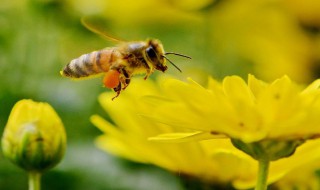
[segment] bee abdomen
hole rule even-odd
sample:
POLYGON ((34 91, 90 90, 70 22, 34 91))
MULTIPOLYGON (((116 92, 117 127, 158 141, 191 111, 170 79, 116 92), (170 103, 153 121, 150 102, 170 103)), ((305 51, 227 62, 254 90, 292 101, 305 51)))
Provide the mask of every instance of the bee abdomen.
POLYGON ((69 63, 68 63, 62 71, 61 74, 68 77, 75 78, 87 77, 93 75, 108 71, 110 66, 111 62, 114 61, 113 50, 109 49, 106 50, 96 51, 86 54, 83 55, 78 58, 74 59, 69 63))

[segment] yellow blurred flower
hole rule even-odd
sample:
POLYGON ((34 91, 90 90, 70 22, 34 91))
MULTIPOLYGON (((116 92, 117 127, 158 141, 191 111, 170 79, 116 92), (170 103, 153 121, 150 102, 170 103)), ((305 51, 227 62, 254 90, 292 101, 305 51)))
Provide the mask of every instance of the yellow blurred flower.
POLYGON ((82 0, 80 1, 70 0, 67 2, 71 8, 79 12, 83 15, 99 15, 103 16, 109 20, 116 25, 122 26, 126 28, 129 26, 135 25, 139 23, 170 23, 178 21, 194 20, 194 16, 179 10, 174 7, 169 3, 165 1, 155 0, 151 0, 147 1, 143 0, 138 0, 134 1, 126 0, 119 1, 115 0, 96 0, 90 1, 82 0))
POLYGON ((41 172, 54 166, 61 160, 64 154, 66 146, 66 134, 62 123, 58 115, 50 105, 46 103, 40 103, 29 100, 22 100, 17 102, 13 108, 9 117, 2 139, 2 148, 4 156, 11 160, 11 161, 27 171, 37 171, 41 172))
POLYGON ((318 158, 317 160, 299 167, 298 167, 291 171, 273 185, 276 189, 283 190, 294 190, 292 189, 299 190, 318 190, 320 189, 319 178, 318 172, 320 168, 320 163, 318 158))
POLYGON ((273 1, 266 0, 258 1, 253 0, 243 1, 238 1, 232 0, 222 2, 218 5, 210 12, 209 17, 211 28, 212 47, 222 56, 221 63, 227 63, 231 64, 238 63, 238 69, 242 71, 241 65, 241 61, 247 63, 246 68, 252 68, 251 72, 264 79, 269 80, 280 77, 286 74, 296 81, 303 82, 314 80, 315 74, 315 69, 319 55, 316 41, 317 41, 316 35, 312 36, 301 26, 301 22, 296 18, 293 12, 296 12, 302 19, 309 20, 319 20, 319 16, 315 16, 319 11, 319 2, 315 0, 299 1, 295 0, 273 1), (287 9, 292 9, 292 13, 287 9))
POLYGON ((319 27, 320 25, 320 13, 319 15, 320 7, 320 1, 316 0, 306 0, 302 1, 296 0, 284 0, 285 5, 297 16, 299 20, 303 22, 303 24, 307 25, 308 26, 312 26, 319 27))

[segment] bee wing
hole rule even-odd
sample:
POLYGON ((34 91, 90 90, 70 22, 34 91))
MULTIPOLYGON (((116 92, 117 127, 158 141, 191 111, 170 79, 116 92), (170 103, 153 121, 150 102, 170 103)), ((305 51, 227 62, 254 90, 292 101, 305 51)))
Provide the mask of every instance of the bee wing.
POLYGON ((126 41, 124 40, 123 40, 113 37, 106 32, 102 29, 100 28, 96 25, 91 22, 88 17, 82 17, 81 20, 82 25, 86 27, 86 28, 94 33, 99 35, 105 39, 109 41, 117 43, 122 43, 126 41))

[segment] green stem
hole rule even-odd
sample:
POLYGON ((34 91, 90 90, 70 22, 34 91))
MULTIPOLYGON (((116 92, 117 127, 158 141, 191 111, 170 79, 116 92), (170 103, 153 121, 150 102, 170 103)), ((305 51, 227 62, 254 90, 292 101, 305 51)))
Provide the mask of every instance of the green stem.
POLYGON ((39 172, 34 171, 30 171, 29 174, 29 190, 40 190, 41 188, 41 173, 39 172))
POLYGON ((266 190, 267 188, 267 183, 268 173, 270 161, 266 159, 260 159, 259 162, 258 177, 256 185, 255 190, 266 190))

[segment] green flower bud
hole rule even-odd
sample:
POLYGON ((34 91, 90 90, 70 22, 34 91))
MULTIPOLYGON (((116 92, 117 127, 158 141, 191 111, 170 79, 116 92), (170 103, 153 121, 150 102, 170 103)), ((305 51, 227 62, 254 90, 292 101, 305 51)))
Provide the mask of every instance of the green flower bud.
POLYGON ((232 144, 237 148, 241 150, 252 157, 253 158, 257 160, 264 159, 264 160, 273 161, 278 160, 278 159, 291 156, 295 151, 298 146, 299 146, 306 141, 304 140, 286 140, 288 141, 282 140, 264 140, 256 142, 250 143, 244 143, 243 141, 236 139, 231 139, 232 144))
POLYGON ((62 123, 58 115, 50 105, 46 103, 40 103, 29 100, 22 100, 17 102, 13 108, 9 117, 2 139, 2 148, 4 156, 22 168, 29 171, 43 171, 56 165, 62 158, 65 152, 66 146, 66 134, 62 123))

